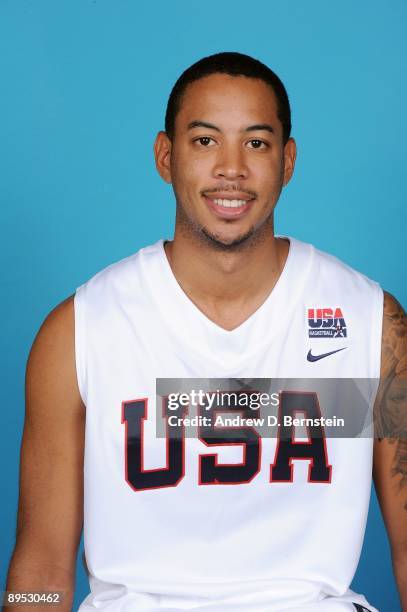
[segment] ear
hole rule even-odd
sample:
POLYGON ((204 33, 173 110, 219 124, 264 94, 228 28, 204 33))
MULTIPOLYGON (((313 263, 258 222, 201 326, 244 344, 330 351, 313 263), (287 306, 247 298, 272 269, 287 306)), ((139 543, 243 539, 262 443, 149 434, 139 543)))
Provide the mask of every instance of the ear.
POLYGON ((284 178, 283 183, 284 187, 290 180, 293 174, 295 165, 296 155, 296 144, 294 138, 289 138, 284 148, 284 178))
POLYGON ((165 131, 160 131, 157 135, 154 145, 154 152, 156 167, 160 175, 166 183, 171 183, 171 171, 170 167, 171 151, 172 144, 165 131))

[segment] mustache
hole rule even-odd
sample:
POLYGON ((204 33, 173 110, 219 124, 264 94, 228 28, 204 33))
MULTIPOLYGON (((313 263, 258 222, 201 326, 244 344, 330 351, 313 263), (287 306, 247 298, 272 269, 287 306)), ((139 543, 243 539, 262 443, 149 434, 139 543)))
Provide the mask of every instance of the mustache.
POLYGON ((231 185, 230 183, 228 184, 222 184, 215 186, 217 187, 206 188, 201 191, 201 195, 208 194, 215 194, 219 192, 232 192, 236 191, 244 193, 253 197, 257 197, 257 192, 251 190, 241 186, 238 184, 231 185))

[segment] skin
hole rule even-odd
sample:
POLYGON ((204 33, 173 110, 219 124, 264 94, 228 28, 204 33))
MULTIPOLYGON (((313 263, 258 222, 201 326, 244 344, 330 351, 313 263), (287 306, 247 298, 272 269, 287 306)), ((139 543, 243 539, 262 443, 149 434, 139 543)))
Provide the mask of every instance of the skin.
POLYGON ((155 144, 156 166, 162 178, 173 185, 177 205, 174 241, 166 243, 166 253, 177 280, 183 289, 208 318, 228 330, 236 328, 261 305, 274 286, 284 265, 288 252, 288 243, 273 236, 273 213, 282 189, 290 180, 294 170, 297 145, 291 137, 284 147, 281 121, 278 119, 276 101, 273 90, 261 80, 215 74, 190 84, 185 93, 175 123, 175 137, 172 143, 164 131, 158 134, 155 144), (204 193, 215 197, 217 193, 227 192, 232 199, 237 191, 256 196, 247 215, 236 219, 223 219, 212 212, 203 198, 204 193), (198 122, 214 126, 189 128, 190 124, 198 122), (266 129, 248 129, 252 126, 271 126, 273 133, 266 129))
MULTIPOLYGON (((273 92, 266 84, 255 79, 216 74, 188 85, 175 124, 175 137, 171 141, 163 131, 158 133, 154 148, 157 169, 164 180, 173 185, 177 206, 174 239, 166 244, 166 253, 177 280, 188 296, 213 322, 229 331, 235 329, 259 307, 273 288, 283 268, 288 252, 288 243, 273 236, 273 212, 282 189, 289 182, 294 170, 296 150, 294 139, 284 144, 273 92), (220 192, 243 192, 255 198, 245 214, 233 219, 221 217, 208 206, 203 194, 220 192), (247 131, 248 126, 270 125, 273 131, 258 129, 247 131), (196 121, 212 124, 210 128, 201 125, 189 128, 196 121)), ((37 335, 28 360, 26 383, 26 415, 22 445, 20 491, 16 545, 9 568, 7 589, 13 591, 63 590, 65 594, 64 604, 54 608, 62 612, 71 610, 74 588, 75 562, 83 521, 83 465, 85 410, 77 385, 74 354, 74 312, 72 295, 49 314, 37 335)), ((390 540, 395 574, 403 607, 407 610, 407 526, 405 508, 407 502, 406 443, 400 434, 403 425, 402 396, 393 392, 406 380, 406 318, 402 308, 392 296, 385 294, 383 328, 381 385, 376 406, 376 421, 382 438, 384 429, 398 434, 374 442, 374 481, 390 540)), ((24 611, 24 606, 4 609, 24 611)))
MULTIPOLYGON (((31 350, 27 365, 26 380, 26 412, 21 451, 20 474, 20 489, 17 526, 16 543, 9 570, 6 589, 15 592, 42 591, 64 591, 64 599, 61 605, 35 606, 36 610, 54 609, 64 612, 71 611, 74 590, 75 564, 83 520, 83 468, 85 409, 81 400, 77 384, 74 351, 74 322, 73 297, 70 297, 49 314, 38 333, 31 350)), ((4 612, 33 610, 26 606, 6 607, 4 612)))
POLYGON ((407 418, 406 410, 407 400, 407 319, 405 311, 396 299, 386 292, 384 299, 382 351, 381 356, 381 379, 376 401, 375 410, 376 438, 374 443, 373 474, 376 491, 390 541, 393 566, 403 610, 407 610, 407 522, 406 518, 407 502, 407 418))

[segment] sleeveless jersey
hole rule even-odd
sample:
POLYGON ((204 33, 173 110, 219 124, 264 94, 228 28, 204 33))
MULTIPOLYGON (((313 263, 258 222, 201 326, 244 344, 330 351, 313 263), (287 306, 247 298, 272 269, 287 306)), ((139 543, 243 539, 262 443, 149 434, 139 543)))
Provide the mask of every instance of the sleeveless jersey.
MULTIPOLYGON (((277 436, 253 437, 251 446, 242 439, 231 443, 197 437, 156 436, 156 414, 163 409, 156 401, 156 379, 282 379, 345 378, 378 380, 380 373, 383 292, 377 284, 333 257, 290 237, 290 246, 287 260, 277 283, 263 304, 237 328, 228 332, 207 318, 183 292, 169 265, 162 240, 105 269, 77 289, 75 297, 75 341, 78 384, 86 410, 84 473, 84 544, 91 591, 79 608, 80 612, 95 610, 164 612, 194 609, 210 612, 326 612, 353 609, 351 601, 375 610, 364 597, 349 590, 360 556, 370 498, 373 436, 320 438, 315 447, 308 438, 300 445, 284 445, 277 436)), ((373 386, 367 401, 371 409, 377 389, 373 386)))

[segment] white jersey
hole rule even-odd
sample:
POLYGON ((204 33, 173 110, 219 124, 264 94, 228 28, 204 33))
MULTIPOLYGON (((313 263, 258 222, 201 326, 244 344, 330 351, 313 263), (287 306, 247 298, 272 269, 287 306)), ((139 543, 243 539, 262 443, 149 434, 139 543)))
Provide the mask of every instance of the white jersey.
MULTIPOLYGON (((79 608, 80 612, 95 610, 164 612, 194 609, 210 612, 324 612, 354 609, 352 601, 375 611, 365 598, 349 590, 360 556, 370 498, 373 436, 310 438, 306 427, 304 438, 283 442, 278 435, 258 437, 251 428, 251 444, 239 437, 233 443, 199 436, 189 437, 178 427, 179 438, 165 429, 163 437, 156 435, 156 423, 162 416, 163 404, 157 400, 156 379, 206 380, 215 384, 217 379, 334 378, 379 379, 383 293, 378 285, 333 257, 291 237, 286 264, 272 292, 258 310, 233 331, 226 331, 207 318, 184 293, 170 269, 162 240, 101 271, 77 290, 75 298, 75 336, 78 384, 86 409, 86 430, 84 476, 84 542, 91 592, 79 608)), ((313 406, 319 415, 324 408, 316 402, 313 406)), ((367 399, 371 408, 376 387, 367 399)))

